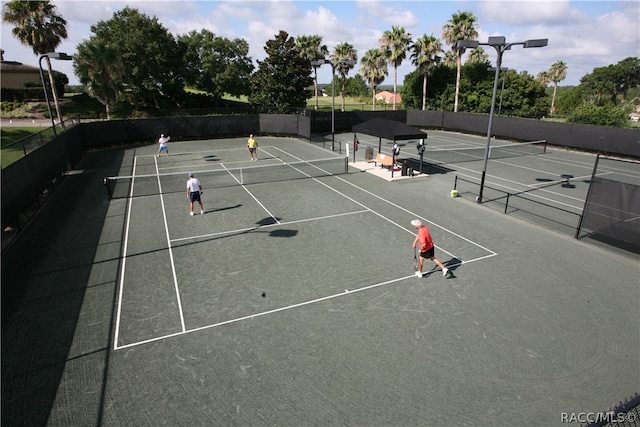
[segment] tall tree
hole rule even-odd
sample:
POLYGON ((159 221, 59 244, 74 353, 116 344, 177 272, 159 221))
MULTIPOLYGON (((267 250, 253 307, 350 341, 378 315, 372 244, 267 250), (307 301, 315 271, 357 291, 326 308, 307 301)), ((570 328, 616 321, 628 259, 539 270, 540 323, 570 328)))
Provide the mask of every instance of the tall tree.
POLYGON ((89 93, 105 106, 106 117, 108 121, 111 117, 111 108, 116 102, 119 95, 123 93, 124 88, 123 84, 125 73, 125 69, 119 52, 115 47, 106 45, 99 42, 95 43, 89 41, 85 41, 77 46, 77 54, 73 65, 75 74, 78 76, 81 83, 87 86, 89 93))
POLYGON ((451 46, 456 56, 457 71, 456 76, 456 84, 454 106, 454 112, 458 112, 458 101, 460 88, 461 68, 461 57, 464 52, 464 48, 457 48, 457 42, 461 40, 474 40, 478 37, 478 33, 475 27, 476 18, 472 12, 466 11, 461 12, 459 11, 451 16, 452 17, 443 28, 442 39, 451 46))
POLYGON ((623 102, 627 100, 628 90, 640 86, 640 58, 636 57, 628 57, 616 64, 618 85, 622 94, 622 98, 623 102))
POLYGON ((392 26, 392 30, 386 30, 380 40, 381 46, 386 57, 390 65, 392 65, 394 69, 394 87, 393 110, 396 110, 397 78, 397 69, 406 57, 406 53, 411 43, 411 34, 406 32, 403 27, 392 26))
POLYGON ((310 65, 309 60, 302 57, 295 44, 294 38, 289 36, 286 31, 281 30, 273 39, 267 41, 265 47, 266 57, 263 61, 258 60, 258 70, 250 77, 251 93, 249 97, 249 103, 261 107, 265 112, 273 114, 281 114, 288 113, 293 108, 305 108, 308 99, 312 97, 312 93, 308 88, 314 83, 310 75, 310 65))
POLYGON ((193 31, 177 38, 180 50, 184 52, 185 70, 185 82, 195 88, 207 92, 216 99, 220 99, 226 94, 238 97, 244 95, 249 95, 250 90, 248 80, 254 68, 252 61, 248 56, 249 46, 245 40, 241 39, 230 40, 216 35, 208 30, 204 29, 199 32, 193 31))
POLYGON ((626 102, 629 89, 635 88, 640 86, 640 58, 628 57, 617 64, 613 64, 605 67, 596 67, 591 73, 586 75, 581 78, 580 85, 591 97, 599 101, 604 97, 614 106, 618 106, 618 95, 622 95, 622 103, 626 102))
MULTIPOLYGON (((322 44, 322 37, 318 35, 301 35, 296 38, 296 45, 300 52, 300 55, 310 61, 317 61, 326 58, 329 52, 327 46, 322 44)), ((317 73, 318 65, 312 65, 314 76, 314 84, 315 104, 314 109, 318 110, 318 82, 317 73)))
POLYGON ((456 53, 450 50, 445 52, 443 60, 443 65, 447 66, 448 67, 456 67, 457 63, 457 57, 456 53))
POLYGON ((547 71, 543 71, 539 73, 538 73, 536 77, 536 81, 537 81, 545 87, 547 87, 551 81, 549 76, 549 72, 547 71))
POLYGON ((442 59, 439 54, 442 54, 442 45, 439 39, 438 39, 432 35, 428 37, 426 34, 416 40, 411 47, 413 63, 423 76, 422 105, 422 110, 426 110, 427 84, 429 75, 435 67, 439 65, 442 59))
POLYGON ((381 49, 369 49, 362 58, 361 61, 360 73, 368 84, 372 87, 373 91, 372 106, 372 110, 375 110, 376 102, 376 87, 383 82, 387 74, 388 76, 387 61, 381 49))
MULTIPOLYGON (((4 4, 3 11, 3 21, 15 25, 11 33, 23 44, 31 47, 35 55, 41 55, 55 51, 63 39, 67 39, 66 20, 55 12, 56 6, 49 1, 29 1, 13 0, 4 4)), ((62 120, 59 104, 54 82, 50 58, 47 55, 46 60, 50 85, 58 118, 62 120)))
POLYGON ((111 46, 116 46, 121 56, 125 72, 125 82, 127 89, 126 93, 135 109, 143 107, 160 108, 166 103, 181 106, 184 93, 184 52, 179 51, 179 45, 166 28, 159 23, 156 17, 152 18, 129 6, 115 13, 109 21, 101 21, 90 27, 95 36, 92 40, 111 46))
MULTIPOLYGON (((340 61, 357 61, 357 51, 352 45, 347 42, 344 42, 337 45, 334 49, 331 59, 331 61, 335 64, 340 61)), ((346 79, 349 71, 354 68, 354 65, 341 64, 336 66, 336 70, 340 76, 341 82, 341 88, 342 106, 341 111, 345 111, 345 91, 346 79)))
POLYGON ((483 48, 479 47, 477 47, 470 52, 467 58, 466 64, 467 63, 488 63, 489 61, 489 55, 485 52, 483 48))
POLYGON ((554 83, 554 88, 552 97, 551 108, 552 115, 555 111, 555 101, 557 90, 558 83, 566 78, 567 72, 567 64, 562 61, 558 61, 552 65, 549 71, 549 77, 550 81, 554 83))

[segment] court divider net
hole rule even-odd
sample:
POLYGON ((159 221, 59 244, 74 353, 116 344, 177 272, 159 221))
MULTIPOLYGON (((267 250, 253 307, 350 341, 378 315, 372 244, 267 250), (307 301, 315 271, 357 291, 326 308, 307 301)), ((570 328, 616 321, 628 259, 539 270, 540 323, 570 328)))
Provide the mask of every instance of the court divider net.
POLYGON ((333 157, 324 159, 273 164, 256 165, 237 168, 225 168, 210 170, 199 170, 195 169, 187 172, 177 172, 162 174, 156 174, 125 176, 112 176, 103 178, 109 199, 116 199, 154 195, 169 193, 186 192, 186 184, 189 179, 188 175, 191 171, 201 182, 204 190, 233 186, 312 178, 345 174, 348 173, 348 157, 333 157))
MULTIPOLYGON (((486 147, 450 149, 439 149, 427 146, 424 155, 424 159, 431 162, 444 163, 454 163, 483 160, 485 155, 486 147)), ((489 159, 497 159, 530 155, 545 154, 547 146, 546 140, 541 140, 524 143, 516 143, 504 145, 490 145, 489 159)))

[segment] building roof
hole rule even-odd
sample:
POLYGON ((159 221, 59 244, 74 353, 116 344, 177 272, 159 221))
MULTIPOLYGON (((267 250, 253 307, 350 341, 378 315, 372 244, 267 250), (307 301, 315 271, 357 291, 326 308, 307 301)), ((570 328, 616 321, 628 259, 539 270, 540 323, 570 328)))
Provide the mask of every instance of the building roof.
MULTIPOLYGON (((386 103, 391 104, 393 103, 394 95, 392 92, 386 91, 383 91, 376 93, 376 100, 381 100, 381 99, 385 100, 386 103)), ((396 104, 402 103, 402 98, 400 94, 395 94, 396 104)))
POLYGON ((14 61, 0 61, 0 72, 27 73, 35 73, 33 72, 39 73, 39 68, 14 61))
POLYGON ((352 127, 352 131, 383 138, 396 141, 396 140, 427 139, 427 133, 401 122, 387 119, 381 119, 377 118, 361 123, 352 127))

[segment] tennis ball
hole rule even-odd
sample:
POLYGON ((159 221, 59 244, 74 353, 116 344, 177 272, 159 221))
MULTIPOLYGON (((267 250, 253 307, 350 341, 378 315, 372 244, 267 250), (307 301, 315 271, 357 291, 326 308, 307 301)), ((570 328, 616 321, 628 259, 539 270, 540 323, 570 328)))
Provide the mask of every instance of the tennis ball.
POLYGON ((455 190, 451 190, 450 193, 451 197, 455 197, 454 198, 459 196, 459 191, 454 189, 455 190))

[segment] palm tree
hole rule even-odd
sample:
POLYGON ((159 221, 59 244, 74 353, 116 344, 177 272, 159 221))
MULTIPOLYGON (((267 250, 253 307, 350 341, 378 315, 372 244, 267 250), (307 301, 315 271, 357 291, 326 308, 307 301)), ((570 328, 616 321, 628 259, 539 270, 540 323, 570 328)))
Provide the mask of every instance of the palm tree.
POLYGON ((379 40, 384 53, 390 65, 394 66, 394 89, 393 110, 397 109, 396 108, 397 78, 397 67, 401 65, 402 61, 406 58, 406 53, 411 43, 411 35, 405 31, 403 27, 392 26, 392 31, 385 31, 381 39, 379 40))
MULTIPOLYGON (((357 53, 354 47, 346 41, 336 46, 331 57, 331 61, 335 64, 340 61, 348 61, 352 60, 357 61, 357 53)), ((355 66, 353 65, 339 64, 336 68, 341 79, 342 87, 341 93, 342 99, 342 107, 341 111, 345 111, 345 99, 346 79, 348 72, 355 66)))
POLYGON ((458 102, 460 85, 461 71, 461 57, 464 52, 464 48, 457 48, 457 42, 461 40, 474 40, 478 37, 478 33, 475 27, 476 18, 472 12, 467 11, 461 12, 459 11, 451 16, 452 17, 443 28, 443 32, 442 37, 448 44, 452 46, 452 50, 456 55, 457 73, 454 106, 454 112, 458 112, 458 102))
POLYGON ((466 63, 470 64, 473 63, 480 63, 480 64, 489 62, 489 55, 485 53, 484 49, 480 47, 477 47, 470 52, 468 57, 466 63))
MULTIPOLYGON (((314 61, 324 59, 328 54, 328 50, 327 46, 322 44, 322 37, 318 35, 301 35, 296 38, 295 42, 300 52, 301 57, 308 59, 310 61, 314 61)), ((314 110, 318 110, 318 85, 317 72, 318 66, 313 64, 314 78, 315 102, 314 110)))
POLYGON ((426 109, 426 104, 427 84, 428 76, 436 66, 438 66, 442 59, 439 55, 442 53, 442 45, 439 39, 435 38, 433 35, 429 36, 425 35, 417 39, 411 47, 412 52, 413 63, 423 75, 422 111, 426 109))
POLYGON ((372 110, 375 110, 376 100, 375 96, 377 86, 383 82, 387 74, 388 76, 387 61, 381 49, 370 49, 365 54, 361 60, 361 64, 360 73, 368 84, 372 86, 373 90, 372 106, 372 110))
POLYGON ((535 79, 537 81, 545 87, 547 87, 550 82, 549 73, 548 71, 544 71, 539 73, 538 73, 535 79))
POLYGON ((562 61, 558 61, 552 65, 548 73, 549 80, 554 83, 554 87, 551 106, 551 113, 553 114, 555 111, 555 101, 558 83, 566 78, 567 72, 567 64, 562 61))
POLYGON ((455 67, 457 63, 457 55, 452 51, 446 51, 444 55, 443 64, 446 66, 451 67, 455 67))
MULTIPOLYGON (((66 20, 55 13, 56 6, 49 1, 29 1, 13 0, 4 4, 3 21, 15 25, 11 33, 23 44, 31 47, 35 55, 42 55, 54 51, 63 39, 67 39, 66 20)), ((55 87, 50 58, 46 56, 46 60, 50 84, 58 118, 62 121, 55 87)))
POLYGON ((81 83, 87 86, 90 91, 105 107, 107 121, 111 118, 111 106, 115 104, 119 93, 122 91, 125 74, 125 68, 120 53, 115 47, 109 46, 99 42, 86 41, 77 46, 77 51, 76 60, 74 64, 74 70, 81 83))

